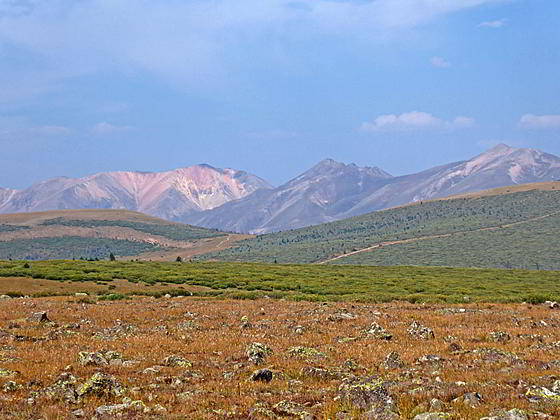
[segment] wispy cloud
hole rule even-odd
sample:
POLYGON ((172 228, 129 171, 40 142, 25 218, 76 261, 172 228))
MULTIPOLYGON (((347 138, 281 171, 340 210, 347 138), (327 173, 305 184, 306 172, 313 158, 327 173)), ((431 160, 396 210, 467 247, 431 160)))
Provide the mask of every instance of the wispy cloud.
POLYGON ((432 57, 430 61, 432 65, 433 66, 439 68, 449 68, 451 65, 451 63, 443 58, 438 56, 434 56, 436 57, 432 57))
POLYGON ((109 71, 127 73, 134 71, 144 71, 186 88, 197 88, 206 84, 227 83, 234 70, 259 60, 273 60, 276 54, 289 56, 294 41, 325 35, 346 38, 357 37, 381 42, 402 31, 430 22, 444 15, 500 0, 382 0, 366 1, 300 0, 296 2, 283 0, 152 1, 148 0, 115 0, 111 1, 85 0, 16 1, 0 0, 0 42, 10 45, 34 65, 25 67, 23 74, 17 69, 10 69, 10 59, 4 59, 2 73, 4 82, 0 82, 0 93, 11 86, 28 86, 28 81, 40 81, 37 86, 31 86, 36 91, 46 88, 41 85, 56 86, 63 79, 109 71), (273 43, 276 48, 266 48, 267 41, 273 43), (244 55, 249 55, 250 59, 236 58, 244 55), (247 49, 247 44, 260 47, 247 49))
POLYGON ((371 122, 363 122, 360 130, 368 132, 418 130, 427 129, 458 128, 466 128, 474 125, 474 119, 469 117, 459 116, 450 121, 444 120, 426 112, 414 111, 397 115, 393 114, 381 115, 377 117, 371 122))
POLYGON ((506 25, 507 19, 503 18, 498 20, 488 21, 481 22, 478 26, 482 28, 486 28, 497 29, 504 27, 506 25))
POLYGON ((102 135, 106 135, 110 134, 130 132, 135 130, 135 128, 131 126, 121 125, 123 126, 111 124, 106 122, 99 122, 93 126, 91 131, 95 134, 102 135))
POLYGON ((560 114, 556 115, 544 115, 524 114, 520 119, 520 125, 525 128, 546 129, 553 129, 560 128, 560 114))

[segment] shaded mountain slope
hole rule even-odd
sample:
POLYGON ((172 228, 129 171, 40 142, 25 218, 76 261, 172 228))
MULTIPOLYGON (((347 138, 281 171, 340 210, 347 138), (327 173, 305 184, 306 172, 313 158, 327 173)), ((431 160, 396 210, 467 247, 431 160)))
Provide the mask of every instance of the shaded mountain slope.
POLYGON ((289 231, 260 235, 252 239, 240 242, 236 246, 222 252, 205 255, 203 259, 214 259, 230 261, 245 261, 291 263, 331 263, 391 264, 398 259, 379 260, 373 249, 381 248, 386 254, 392 246, 409 245, 412 241, 417 250, 416 258, 408 260, 406 253, 400 255, 397 264, 447 265, 476 265, 483 260, 485 266, 535 268, 537 264, 541 267, 560 269, 560 261, 557 257, 557 250, 560 245, 560 181, 506 188, 458 197, 427 201, 376 212, 330 223, 289 231), (445 235, 452 236, 449 243, 440 247, 442 252, 438 253, 428 246, 429 240, 441 242, 445 235), (461 260, 461 255, 466 255, 466 249, 471 253, 469 259, 461 260), (486 246, 491 240, 495 245, 491 252, 486 246), (356 252, 372 247, 371 254, 356 252), (538 232, 547 231, 546 238, 538 232), (511 240, 507 240, 508 233, 512 235, 511 240))

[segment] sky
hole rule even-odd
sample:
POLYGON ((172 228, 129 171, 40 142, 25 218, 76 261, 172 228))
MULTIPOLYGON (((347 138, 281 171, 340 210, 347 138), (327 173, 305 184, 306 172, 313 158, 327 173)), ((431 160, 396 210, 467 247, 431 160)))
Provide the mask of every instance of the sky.
POLYGON ((250 171, 279 186, 325 158, 366 166, 377 166, 396 176, 416 172, 439 164, 468 159, 502 142, 515 147, 533 147, 560 156, 560 32, 558 28, 560 1, 553 0, 0 0, 0 187, 24 188, 37 181, 56 176, 79 177, 102 171, 123 170, 162 171, 201 163, 250 171))

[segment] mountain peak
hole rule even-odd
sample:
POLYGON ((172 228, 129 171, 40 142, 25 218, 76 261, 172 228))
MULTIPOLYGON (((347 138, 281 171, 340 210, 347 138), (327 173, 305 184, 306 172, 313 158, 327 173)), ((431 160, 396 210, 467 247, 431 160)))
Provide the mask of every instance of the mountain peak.
POLYGON ((344 163, 336 161, 335 160, 330 158, 326 158, 317 163, 314 167, 315 168, 326 168, 341 167, 346 166, 344 163))
POLYGON ((500 143, 487 151, 486 153, 499 154, 504 154, 516 150, 515 148, 511 147, 506 144, 502 143, 500 143))

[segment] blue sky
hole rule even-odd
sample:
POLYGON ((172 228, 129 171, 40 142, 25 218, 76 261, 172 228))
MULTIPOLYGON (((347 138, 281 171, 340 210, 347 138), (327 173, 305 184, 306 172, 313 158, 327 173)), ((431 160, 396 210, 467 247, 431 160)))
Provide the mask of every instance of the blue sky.
POLYGON ((0 0, 0 187, 23 188, 40 179, 62 175, 77 177, 108 170, 160 171, 202 163, 250 171, 278 186, 324 158, 383 168, 395 176, 474 156, 498 143, 537 148, 560 156, 560 33, 558 25, 560 2, 555 0, 51 0, 0 0))

